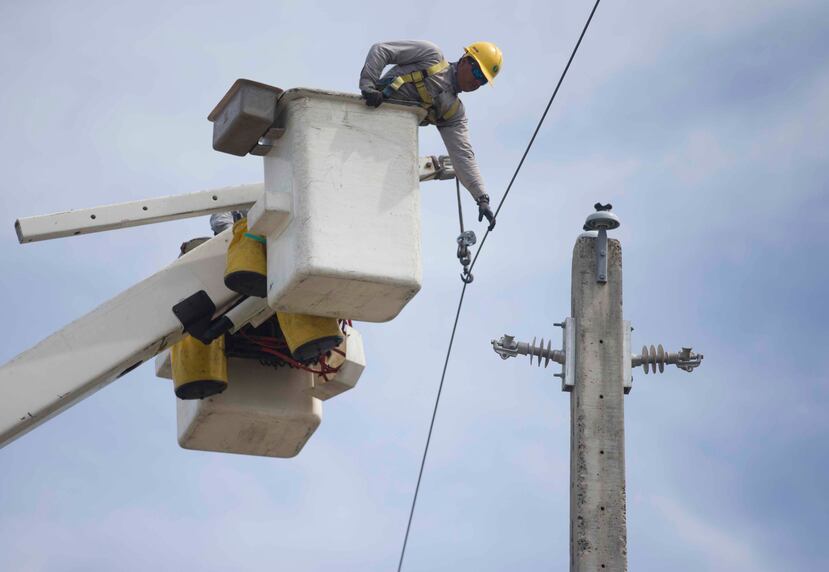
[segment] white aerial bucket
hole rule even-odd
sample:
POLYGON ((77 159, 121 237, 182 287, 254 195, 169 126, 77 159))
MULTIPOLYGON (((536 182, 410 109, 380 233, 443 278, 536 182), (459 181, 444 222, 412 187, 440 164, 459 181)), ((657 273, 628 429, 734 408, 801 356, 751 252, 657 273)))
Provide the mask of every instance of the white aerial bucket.
MULTIPOLYGON (((357 329, 345 326, 345 342, 329 358, 328 364, 337 369, 336 373, 322 374, 286 366, 278 367, 261 364, 255 359, 228 357, 228 384, 224 392, 202 399, 176 399, 178 438, 180 446, 187 449, 287 458, 297 455, 322 421, 322 400, 327 400, 355 387, 366 365, 362 337, 357 329)), ((155 364, 156 374, 160 378, 173 379, 170 349, 156 356, 155 364)), ((319 364, 313 364, 310 369, 319 369, 319 364)))
POLYGON ((264 159, 265 204, 291 206, 287 224, 267 235, 268 303, 275 310, 382 323, 394 318, 421 288, 421 251, 417 128, 424 114, 421 108, 387 103, 378 108, 369 108, 359 96, 308 89, 294 89, 284 92, 277 103, 277 126, 285 129, 264 159))

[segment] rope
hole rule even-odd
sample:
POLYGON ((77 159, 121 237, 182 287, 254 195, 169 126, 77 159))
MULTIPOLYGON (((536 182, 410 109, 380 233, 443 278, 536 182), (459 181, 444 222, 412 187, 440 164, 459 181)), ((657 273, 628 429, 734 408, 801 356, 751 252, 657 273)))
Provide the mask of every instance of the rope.
POLYGON ((465 232, 461 202, 460 193, 460 186, 458 178, 456 176, 456 185, 457 201, 459 218, 460 232, 461 236, 465 232))
MULTIPOLYGON (((397 570, 401 572, 415 508, 434 426, 436 416, 457 327, 467 285, 464 282, 459 300, 441 377, 430 424, 425 447, 422 458, 409 516, 405 535, 397 570)), ((530 150, 565 77, 601 0, 596 1, 550 99, 541 117, 517 167, 495 212, 496 219, 530 150)), ((491 231, 487 229, 470 267, 470 273, 474 266, 486 240, 491 231)), ((461 229, 463 229, 462 214, 460 210, 460 197, 459 184, 456 180, 459 204, 459 212, 461 219, 461 229)))

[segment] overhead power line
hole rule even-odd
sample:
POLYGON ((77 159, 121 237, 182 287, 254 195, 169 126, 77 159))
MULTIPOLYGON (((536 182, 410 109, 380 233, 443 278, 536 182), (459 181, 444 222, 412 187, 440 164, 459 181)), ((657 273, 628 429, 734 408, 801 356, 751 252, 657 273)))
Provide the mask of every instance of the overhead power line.
MULTIPOLYGON (((496 218, 512 188, 514 182, 533 144, 568 71, 599 4, 601 0, 596 0, 594 5, 556 86, 535 129, 514 173, 511 178, 506 190, 500 201, 495 213, 496 218)), ((474 257, 470 268, 471 272, 491 231, 487 229, 474 257)))
MULTIPOLYGON (((411 506, 397 571, 401 572, 414 513, 427 457, 446 374, 466 290, 468 283, 464 282, 461 292, 448 346, 425 445, 411 506)), ((601 0, 596 0, 593 7, 554 90, 518 164, 501 199, 495 212, 496 220, 533 144, 579 48, 599 4, 601 0)), ((487 229, 469 268, 470 274, 490 233, 490 229, 487 229)))

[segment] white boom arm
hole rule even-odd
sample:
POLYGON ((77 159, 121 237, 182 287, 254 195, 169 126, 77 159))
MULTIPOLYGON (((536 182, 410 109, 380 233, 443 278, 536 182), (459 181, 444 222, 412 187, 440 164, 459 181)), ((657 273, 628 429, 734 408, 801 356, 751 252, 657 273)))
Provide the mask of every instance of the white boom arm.
POLYGON ((232 234, 229 230, 199 246, 160 271, 118 295, 0 367, 0 448, 125 374, 182 338, 184 329, 171 310, 172 306, 200 290, 204 290, 219 310, 238 299, 238 295, 225 287, 223 281, 227 247, 232 234))
MULTIPOLYGON (((25 243, 99 232, 236 210, 250 209, 263 194, 264 188, 262 182, 180 195, 143 200, 18 219, 15 224, 19 242, 25 243)), ((444 156, 436 157, 426 156, 419 159, 419 179, 423 181, 454 178, 454 171, 448 157, 444 156)))
POLYGON ((256 183, 179 195, 102 206, 18 219, 15 224, 19 242, 26 243, 144 225, 217 213, 250 208, 263 194, 263 183, 256 183))

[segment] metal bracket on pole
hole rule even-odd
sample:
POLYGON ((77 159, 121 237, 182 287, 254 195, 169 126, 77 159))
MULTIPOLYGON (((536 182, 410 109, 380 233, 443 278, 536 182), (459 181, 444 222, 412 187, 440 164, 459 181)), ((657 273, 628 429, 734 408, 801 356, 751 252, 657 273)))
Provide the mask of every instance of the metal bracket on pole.
POLYGON ((565 355, 565 359, 560 376, 561 380, 561 390, 570 393, 575 385, 575 367, 576 363, 575 352, 575 329, 575 319, 569 316, 560 326, 563 328, 563 347, 565 355))
POLYGON ((607 270, 608 266, 607 257, 607 233, 606 229, 602 228, 598 231, 597 246, 596 244, 597 254, 597 282, 603 283, 607 283, 607 270))
POLYGON ((622 350, 623 362, 623 389, 625 395, 629 394, 632 389, 632 384, 633 380, 632 373, 632 360, 626 358, 631 355, 631 335, 632 329, 630 321, 623 321, 623 346, 622 350))

